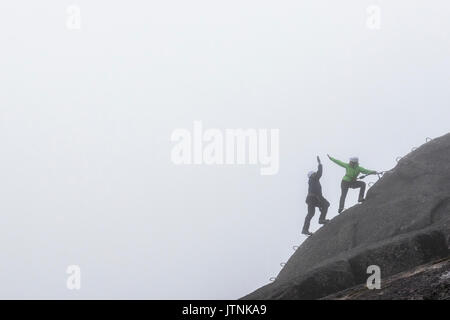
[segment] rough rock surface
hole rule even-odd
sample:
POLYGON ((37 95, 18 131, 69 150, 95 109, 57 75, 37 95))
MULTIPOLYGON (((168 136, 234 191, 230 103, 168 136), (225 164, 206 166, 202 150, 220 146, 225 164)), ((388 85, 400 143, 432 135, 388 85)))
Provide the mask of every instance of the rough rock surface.
POLYGON ((322 300, 450 300, 450 257, 446 259, 420 266, 413 269, 390 277, 382 280, 380 289, 375 289, 369 290, 365 284, 359 285, 332 295, 322 298, 322 300))
POLYGON ((401 159, 395 168, 388 172, 369 189, 365 202, 348 209, 319 230, 299 247, 281 271, 274 282, 265 286, 246 296, 242 299, 314 299, 323 297, 365 282, 368 276, 366 272, 369 265, 380 265, 383 276, 387 277, 437 259, 449 257, 450 229, 450 133, 428 142, 401 159))

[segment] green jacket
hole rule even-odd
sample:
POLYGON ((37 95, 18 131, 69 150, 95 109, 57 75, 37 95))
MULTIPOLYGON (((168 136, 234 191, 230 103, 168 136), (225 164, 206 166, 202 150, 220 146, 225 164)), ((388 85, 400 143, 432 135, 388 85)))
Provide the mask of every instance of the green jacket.
POLYGON ((340 166, 345 168, 346 169, 346 173, 342 180, 345 181, 350 182, 355 181, 360 173, 367 174, 373 174, 377 172, 375 171, 366 169, 360 166, 353 167, 349 164, 336 159, 330 156, 330 160, 334 162, 340 166))

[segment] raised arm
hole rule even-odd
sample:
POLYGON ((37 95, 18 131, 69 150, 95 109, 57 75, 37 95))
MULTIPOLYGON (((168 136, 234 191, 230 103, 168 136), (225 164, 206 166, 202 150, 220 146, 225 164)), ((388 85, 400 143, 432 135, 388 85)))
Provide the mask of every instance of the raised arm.
POLYGON ((344 163, 344 162, 334 158, 329 155, 328 154, 329 159, 338 165, 342 167, 347 168, 348 166, 348 164, 344 163))
POLYGON ((370 170, 366 169, 360 166, 359 167, 360 172, 364 173, 365 174, 376 174, 377 172, 378 171, 370 170))
POLYGON ((317 179, 320 179, 322 175, 322 171, 323 171, 321 162, 319 157, 317 155, 318 166, 318 170, 316 174, 317 179))

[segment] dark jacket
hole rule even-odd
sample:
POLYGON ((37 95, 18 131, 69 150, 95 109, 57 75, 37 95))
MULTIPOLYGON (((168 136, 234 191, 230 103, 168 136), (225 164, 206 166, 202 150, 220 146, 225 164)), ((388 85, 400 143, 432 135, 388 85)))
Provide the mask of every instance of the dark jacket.
POLYGON ((322 164, 320 164, 319 163, 317 172, 312 175, 309 179, 309 181, 308 196, 313 195, 318 196, 322 196, 322 188, 320 183, 320 179, 322 175, 322 164))

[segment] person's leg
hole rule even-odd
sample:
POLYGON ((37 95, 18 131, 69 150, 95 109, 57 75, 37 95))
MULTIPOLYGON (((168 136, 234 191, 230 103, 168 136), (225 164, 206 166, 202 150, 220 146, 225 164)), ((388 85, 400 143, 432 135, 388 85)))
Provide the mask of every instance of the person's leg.
POLYGON ((340 213, 344 209, 345 201, 348 191, 349 187, 349 183, 348 182, 343 180, 341 183, 341 194, 339 206, 338 212, 340 213))
POLYGON ((354 181, 355 188, 360 188, 360 189, 359 195, 358 202, 363 202, 364 200, 365 191, 366 187, 366 183, 362 181, 356 181, 355 183, 354 181))
POLYGON ((324 224, 328 222, 330 220, 326 220, 326 216, 330 203, 323 197, 321 197, 320 202, 320 207, 319 207, 321 214, 319 218, 319 222, 320 224, 324 224))
POLYGON ((308 204, 308 212, 304 222, 304 227, 303 225, 302 233, 306 234, 310 234, 309 229, 310 226, 310 222, 315 213, 315 206, 312 204, 308 204))

